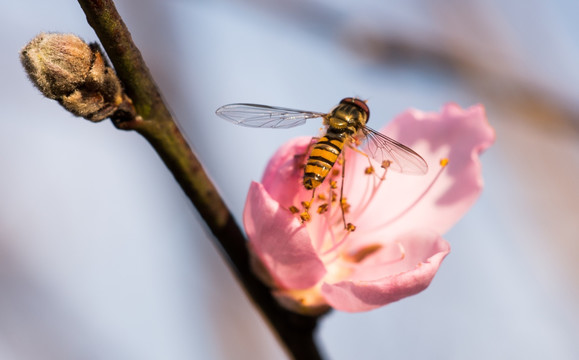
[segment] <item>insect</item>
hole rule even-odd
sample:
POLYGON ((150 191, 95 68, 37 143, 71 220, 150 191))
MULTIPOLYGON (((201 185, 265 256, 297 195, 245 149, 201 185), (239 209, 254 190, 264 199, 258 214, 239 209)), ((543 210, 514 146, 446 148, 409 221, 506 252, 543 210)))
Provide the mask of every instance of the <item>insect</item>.
POLYGON ((241 126, 261 128, 289 128, 302 125, 309 119, 321 118, 326 129, 325 133, 312 147, 304 169, 303 186, 309 190, 313 190, 323 183, 346 145, 353 148, 364 155, 375 160, 384 167, 406 174, 425 174, 428 170, 428 165, 422 157, 410 148, 383 134, 372 129, 366 125, 369 119, 370 111, 365 101, 356 98, 348 97, 341 100, 339 104, 328 113, 298 110, 294 109, 264 105, 243 103, 224 105, 216 110, 216 114, 222 118, 241 126), (355 149, 365 140, 363 151, 355 149))

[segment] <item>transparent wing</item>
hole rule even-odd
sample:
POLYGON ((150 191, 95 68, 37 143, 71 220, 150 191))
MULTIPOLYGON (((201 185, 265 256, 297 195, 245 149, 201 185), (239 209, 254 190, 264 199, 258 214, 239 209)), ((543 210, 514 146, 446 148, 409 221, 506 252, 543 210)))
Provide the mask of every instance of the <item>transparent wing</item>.
POLYGON ((216 114, 222 118, 235 124, 248 127, 277 128, 289 128, 301 125, 305 123, 307 119, 322 117, 327 115, 323 113, 313 112, 286 108, 255 104, 237 103, 222 106, 216 110, 216 114))
POLYGON ((390 161, 390 169, 406 174, 410 174, 421 175, 426 174, 428 170, 428 166, 426 162, 420 155, 410 148, 392 139, 385 135, 365 126, 364 133, 366 137, 366 141, 362 149, 372 158, 381 164, 385 161, 390 161))

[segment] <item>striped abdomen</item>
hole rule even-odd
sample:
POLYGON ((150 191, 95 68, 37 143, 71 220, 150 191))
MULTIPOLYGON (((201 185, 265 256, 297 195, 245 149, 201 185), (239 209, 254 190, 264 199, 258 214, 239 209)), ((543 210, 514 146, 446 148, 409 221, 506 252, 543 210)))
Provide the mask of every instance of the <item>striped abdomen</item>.
POLYGON ((343 149, 347 133, 343 132, 331 131, 331 128, 314 146, 306 163, 303 181, 304 187, 309 190, 314 189, 322 183, 332 168, 338 157, 343 149))

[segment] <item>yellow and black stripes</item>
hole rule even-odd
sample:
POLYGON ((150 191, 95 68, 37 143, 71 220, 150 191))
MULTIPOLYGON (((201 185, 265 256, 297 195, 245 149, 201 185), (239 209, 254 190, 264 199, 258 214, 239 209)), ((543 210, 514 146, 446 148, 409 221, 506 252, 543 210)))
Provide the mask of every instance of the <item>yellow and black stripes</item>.
POLYGON ((356 133, 365 126, 369 116, 369 111, 365 103, 359 99, 351 98, 344 98, 340 104, 324 117, 325 123, 328 127, 325 136, 320 139, 314 146, 306 163, 303 180, 303 185, 307 190, 311 190, 317 187, 323 182, 334 165, 342 152, 346 141, 351 141, 356 133))
POLYGON ((328 131, 325 136, 320 139, 314 146, 307 161, 304 172, 303 183, 304 187, 309 190, 314 189, 322 183, 335 163, 343 148, 347 136, 345 131, 338 132, 328 131))

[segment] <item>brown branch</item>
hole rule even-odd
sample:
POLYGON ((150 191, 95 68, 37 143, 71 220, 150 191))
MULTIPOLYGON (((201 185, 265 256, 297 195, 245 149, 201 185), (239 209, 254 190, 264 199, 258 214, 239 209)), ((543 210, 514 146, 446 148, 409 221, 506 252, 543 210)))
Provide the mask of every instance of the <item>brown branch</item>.
POLYGON ((117 120, 115 124, 118 128, 137 131, 150 142, 192 202, 218 242, 221 252, 249 296, 267 319, 290 354, 297 359, 320 359, 321 357, 314 340, 317 318, 299 315, 288 311, 280 307, 272 296, 270 290, 255 277, 251 271, 245 237, 197 158, 185 140, 164 103, 148 69, 128 30, 117 11, 112 0, 78 0, 90 24, 96 32, 120 79, 128 96, 132 99, 138 115, 135 119, 128 121, 117 120))

